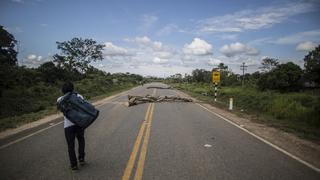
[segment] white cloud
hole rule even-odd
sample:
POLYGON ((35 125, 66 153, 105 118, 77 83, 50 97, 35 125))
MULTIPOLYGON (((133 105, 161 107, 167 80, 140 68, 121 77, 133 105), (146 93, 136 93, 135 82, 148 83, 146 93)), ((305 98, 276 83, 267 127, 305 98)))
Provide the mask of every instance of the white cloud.
POLYGON ((196 60, 197 59, 193 56, 189 55, 181 55, 181 58, 184 63, 187 62, 191 62, 196 60))
POLYGON ((236 12, 232 14, 221 16, 214 17, 199 21, 199 25, 198 30, 200 32, 212 33, 227 32, 242 32, 248 30, 254 30, 272 27, 273 25, 281 23, 288 19, 290 17, 315 10, 315 8, 312 2, 293 2, 295 3, 290 3, 280 6, 273 6, 258 8, 254 10, 250 9, 236 12))
POLYGON ((42 56, 38 56, 37 59, 37 61, 41 61, 42 60, 42 56))
POLYGON ((37 58, 38 57, 34 54, 29 54, 27 57, 28 60, 36 60, 37 58))
POLYGON ((24 1, 22 0, 10 0, 13 2, 20 3, 24 3, 24 1))
POLYGON ((286 36, 278 39, 274 41, 274 43, 279 44, 295 44, 300 43, 306 41, 320 41, 320 29, 316 29, 318 30, 306 31, 297 33, 286 36))
POLYGON ((225 56, 230 57, 238 55, 245 54, 243 55, 255 56, 259 54, 259 51, 256 49, 248 46, 239 42, 235 42, 237 43, 232 43, 229 45, 224 45, 221 49, 220 47, 220 52, 225 55, 225 56))
POLYGON ((248 44, 251 45, 257 46, 262 45, 266 43, 273 44, 290 45, 294 45, 305 42, 309 41, 315 43, 320 42, 320 29, 317 29, 315 30, 300 32, 288 35, 283 37, 277 38, 268 37, 264 37, 250 41, 248 44))
POLYGON ((175 31, 179 31, 179 27, 175 24, 168 24, 166 25, 162 28, 156 33, 158 36, 165 36, 169 35, 173 32, 175 31))
POLYGON ((136 47, 127 48, 121 47, 115 45, 110 42, 105 43, 106 46, 104 52, 106 61, 102 62, 103 67, 97 63, 93 63, 94 66, 101 69, 108 69, 108 71, 112 71, 116 69, 122 69, 123 73, 128 71, 131 72, 141 66, 149 66, 156 65, 168 67, 179 63, 182 61, 176 57, 176 53, 174 49, 164 45, 162 42, 156 41, 151 40, 148 36, 141 36, 143 37, 128 38, 123 40, 126 42, 133 43, 136 47))
POLYGON ((104 46, 103 54, 106 56, 132 56, 133 54, 131 53, 126 49, 115 45, 111 42, 108 42, 104 43, 105 47, 104 46))
POLYGON ((103 68, 99 68, 101 69, 112 73, 121 72, 128 72, 137 74, 141 74, 145 76, 152 76, 163 77, 167 77, 174 74, 179 73, 183 74, 187 73, 191 73, 194 68, 192 67, 186 67, 178 65, 167 66, 162 64, 158 64, 154 63, 155 64, 147 64, 135 66, 132 66, 130 65, 126 67, 119 67, 113 68, 111 69, 107 67, 103 68))
POLYGON ((140 26, 140 30, 144 31, 145 32, 149 30, 158 20, 158 17, 153 15, 149 15, 145 14, 146 15, 143 15, 141 19, 142 25, 140 26))
POLYGON ((24 57, 21 61, 22 65, 24 65, 28 67, 37 67, 44 63, 44 62, 51 61, 53 60, 51 56, 49 56, 45 58, 44 58, 40 55, 32 54, 27 55, 25 58, 24 57))
POLYGON ((139 44, 147 45, 151 43, 151 41, 149 37, 145 36, 141 37, 137 37, 133 39, 130 40, 129 38, 128 41, 135 42, 139 44))
POLYGON ((316 43, 309 41, 305 41, 307 42, 300 43, 296 46, 296 50, 299 51, 312 51, 317 45, 316 43))
POLYGON ((162 59, 158 57, 154 57, 153 60, 154 63, 159 64, 164 64, 168 62, 168 59, 162 59))
POLYGON ((222 61, 222 60, 215 58, 210 58, 208 62, 207 61, 208 65, 213 66, 215 66, 223 62, 222 61))
POLYGON ((168 59, 173 57, 173 53, 168 51, 161 51, 159 52, 154 52, 154 56, 158 57, 162 59, 168 59))
POLYGON ((97 67, 104 68, 105 66, 105 65, 101 63, 97 65, 99 66, 97 67))
POLYGON ((194 55, 199 56, 208 55, 212 54, 212 45, 206 42, 206 41, 199 38, 194 38, 192 42, 189 44, 185 44, 183 49, 183 53, 187 55, 194 55))
MULTIPOLYGON (((197 68, 210 70, 221 62, 238 68, 238 67, 242 62, 246 62, 246 64, 257 64, 256 57, 251 57, 250 55, 257 54, 257 50, 241 43, 239 50, 236 52, 236 56, 231 57, 227 57, 223 55, 216 57, 212 57, 213 46, 209 43, 199 38, 195 38, 189 43, 185 44, 181 50, 175 50, 174 48, 167 46, 161 42, 151 40, 148 36, 138 37, 125 39, 126 42, 133 43, 134 47, 127 48, 117 46, 111 43, 108 43, 109 55, 105 61, 92 64, 96 67, 111 72, 128 72, 146 75, 166 76, 178 73, 191 73, 192 70, 197 68), (133 56, 122 56, 122 54, 126 54, 128 52, 133 56)), ((234 45, 229 45, 233 51, 234 45)))
POLYGON ((148 47, 154 50, 155 51, 162 51, 164 48, 162 43, 158 41, 152 41, 149 37, 145 36, 141 37, 136 37, 132 39, 128 38, 124 41, 131 42, 135 43, 141 46, 148 47))
POLYGON ((154 46, 152 46, 155 51, 159 51, 162 50, 162 43, 157 41, 155 41, 155 43, 154 41, 152 45, 154 46))

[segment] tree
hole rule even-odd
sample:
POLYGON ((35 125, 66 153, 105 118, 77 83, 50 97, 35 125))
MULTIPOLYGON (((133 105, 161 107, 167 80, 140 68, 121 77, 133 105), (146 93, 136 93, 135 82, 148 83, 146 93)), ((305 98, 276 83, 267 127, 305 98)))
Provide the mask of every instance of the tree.
POLYGON ((309 54, 305 56, 304 61, 305 72, 305 76, 308 80, 317 84, 320 85, 320 45, 314 49, 314 50, 308 53, 309 54))
POLYGON ((209 83, 211 80, 211 72, 209 71, 207 71, 203 69, 196 69, 192 71, 192 76, 194 81, 197 82, 205 82, 209 83))
POLYGON ((14 48, 17 42, 12 34, 11 34, 4 29, 3 26, 0 25, 0 65, 3 66, 3 65, 8 66, 8 65, 11 66, 17 65, 17 53, 15 49, 14 48))
POLYGON ((222 71, 221 74, 221 83, 220 81, 221 86, 231 86, 240 85, 241 83, 240 79, 240 75, 236 74, 232 73, 234 72, 228 71, 222 71))
POLYGON ((228 70, 228 66, 223 63, 220 63, 218 66, 218 67, 220 70, 220 84, 223 86, 227 86, 238 85, 239 83, 237 75, 231 72, 231 70, 228 70))
POLYGON ((270 58, 268 57, 263 59, 261 65, 262 63, 262 66, 258 68, 261 69, 263 70, 261 71, 267 72, 273 69, 279 65, 279 60, 275 58, 270 58))
POLYGON ((267 89, 278 90, 284 92, 289 91, 293 91, 298 90, 301 86, 299 81, 302 75, 302 69, 297 65, 291 62, 286 63, 278 65, 277 67, 270 71, 261 75, 261 76, 257 83, 259 89, 263 90, 267 89))
POLYGON ((221 71, 227 71, 228 67, 227 65, 224 65, 224 63, 220 63, 218 66, 218 67, 220 70, 221 71))
POLYGON ((47 62, 46 62, 40 65, 37 69, 42 75, 43 81, 47 83, 52 84, 56 82, 58 80, 62 80, 66 73, 63 72, 63 69, 61 69, 57 68, 53 62, 51 61, 47 62))
POLYGON ((190 82, 192 82, 192 76, 186 73, 185 72, 184 80, 189 83, 190 82))
POLYGON ((101 44, 97 44, 97 42, 91 39, 74 38, 70 41, 60 42, 55 42, 57 43, 57 47, 60 51, 61 49, 61 54, 55 54, 53 57, 59 68, 60 67, 66 69, 71 72, 74 71, 84 73, 88 70, 90 66, 88 65, 93 61, 102 60, 103 56, 102 51, 104 47, 105 46, 101 44))
POLYGON ((6 89, 10 89, 15 82, 16 75, 17 69, 17 53, 15 49, 14 48, 16 44, 17 41, 15 39, 13 35, 8 32, 0 25, 0 97, 2 97, 2 92, 6 89))

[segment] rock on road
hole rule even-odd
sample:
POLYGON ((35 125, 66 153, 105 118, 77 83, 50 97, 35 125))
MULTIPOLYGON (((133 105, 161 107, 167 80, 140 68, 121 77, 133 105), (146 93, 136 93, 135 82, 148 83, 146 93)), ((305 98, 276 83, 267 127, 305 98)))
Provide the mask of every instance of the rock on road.
MULTIPOLYGON (((99 107, 100 115, 96 122, 85 131, 86 145, 86 159, 88 163, 78 171, 74 172, 69 169, 67 150, 62 123, 48 128, 38 133, 32 134, 39 129, 23 132, 10 138, 0 140, 0 146, 24 137, 29 136, 23 140, 0 149, 0 180, 27 179, 81 179, 85 180, 92 179, 140 179, 151 180, 155 179, 172 180, 179 179, 183 180, 222 179, 243 179, 247 180, 268 179, 309 180, 314 179, 320 179, 319 173, 268 145, 211 113, 194 103, 181 103, 177 102, 161 103, 151 103, 141 104, 130 107, 123 105, 127 100, 127 93, 116 97, 99 107)), ((147 89, 147 86, 166 86, 159 83, 153 83, 129 90, 129 95, 177 95, 178 91, 169 89, 147 89)))

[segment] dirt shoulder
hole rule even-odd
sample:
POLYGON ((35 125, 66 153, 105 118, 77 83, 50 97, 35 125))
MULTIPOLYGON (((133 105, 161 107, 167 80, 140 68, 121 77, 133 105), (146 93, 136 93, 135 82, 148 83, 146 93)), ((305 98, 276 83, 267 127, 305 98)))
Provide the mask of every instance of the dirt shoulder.
POLYGON ((305 161, 318 168, 320 168, 320 145, 316 143, 300 138, 293 134, 288 133, 272 127, 270 127, 264 124, 253 122, 251 120, 240 117, 233 113, 229 111, 215 107, 211 105, 204 102, 200 102, 196 99, 185 93, 180 91, 176 91, 182 95, 192 99, 208 109, 228 119, 236 124, 252 133, 273 144, 283 149, 293 155, 305 161))

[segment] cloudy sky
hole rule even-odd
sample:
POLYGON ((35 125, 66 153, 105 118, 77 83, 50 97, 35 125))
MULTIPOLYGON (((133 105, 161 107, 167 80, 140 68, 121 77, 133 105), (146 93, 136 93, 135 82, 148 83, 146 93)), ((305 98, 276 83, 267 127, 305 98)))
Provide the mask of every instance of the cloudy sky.
POLYGON ((264 57, 271 57, 278 58, 283 62, 292 61, 302 66, 304 56, 311 50, 320 43, 320 0, 270 0, 266 1, 258 0, 236 0, 232 1, 210 0, 157 0, 151 1, 129 0, 82 1, 50 0, 0 0, 0 25, 4 26, 6 30, 13 34, 19 42, 19 63, 32 67, 35 67, 44 62, 50 60, 53 54, 58 53, 55 42, 69 40, 74 37, 91 38, 105 45, 104 54, 104 60, 91 64, 98 68, 110 72, 126 72, 163 77, 177 73, 189 73, 196 68, 202 68, 210 70, 221 62, 227 64, 232 71, 238 73, 240 72, 240 66, 244 61, 248 66, 248 72, 256 71, 264 57))

